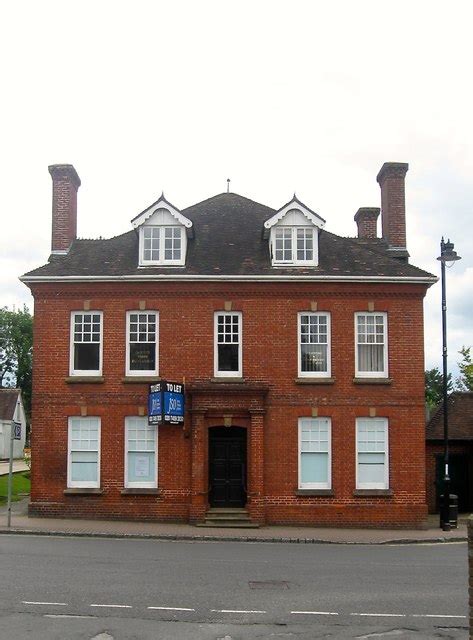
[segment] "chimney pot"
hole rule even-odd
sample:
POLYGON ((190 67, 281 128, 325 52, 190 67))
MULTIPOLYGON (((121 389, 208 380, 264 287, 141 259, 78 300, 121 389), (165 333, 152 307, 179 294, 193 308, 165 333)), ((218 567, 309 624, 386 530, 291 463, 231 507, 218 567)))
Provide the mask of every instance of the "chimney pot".
POLYGON ((355 214, 354 219, 357 224, 358 230, 358 238, 377 238, 377 220, 380 213, 380 208, 374 207, 363 207, 358 209, 357 213, 355 214))
POLYGON ((53 186, 52 211, 52 241, 51 250, 53 254, 62 254, 67 253, 77 233, 77 191, 81 183, 80 179, 73 165, 67 164, 58 164, 47 167, 52 178, 53 186))

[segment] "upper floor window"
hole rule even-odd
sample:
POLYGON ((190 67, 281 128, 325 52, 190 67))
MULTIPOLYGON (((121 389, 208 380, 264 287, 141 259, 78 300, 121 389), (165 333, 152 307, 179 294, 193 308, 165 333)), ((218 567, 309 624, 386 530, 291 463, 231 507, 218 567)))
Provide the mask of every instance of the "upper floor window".
POLYGON ((126 368, 126 375, 132 376, 135 375, 158 375, 158 313, 154 311, 128 311, 127 316, 126 368))
POLYGON ((307 227, 276 227, 273 231, 273 264, 312 264, 314 261, 314 237, 315 229, 307 227))
POLYGON ((331 418, 322 417, 320 418, 299 418, 299 489, 331 489, 331 418))
POLYGON ((388 377, 387 335, 387 314, 379 312, 361 312, 355 314, 355 375, 361 377, 388 377))
POLYGON ((70 417, 68 428, 68 449, 67 482, 67 487, 81 487, 96 488, 100 486, 100 418, 96 417, 70 417))
POLYGON ((298 375, 305 377, 331 377, 330 330, 330 314, 327 312, 302 312, 298 314, 298 333, 299 339, 298 362, 298 375))
POLYGON ((357 418, 356 423, 356 453, 357 457, 356 474, 356 485, 357 489, 389 489, 388 448, 388 420, 385 418, 357 418))
POLYGON ((103 331, 102 326, 102 312, 98 311, 90 311, 86 312, 72 312, 71 317, 70 375, 101 375, 102 371, 103 331))
POLYGON ((242 316, 241 312, 216 312, 214 319, 215 344, 214 349, 214 373, 216 377, 242 377, 242 316))
POLYGON ((144 226, 140 229, 141 239, 141 259, 140 263, 143 265, 179 265, 184 264, 184 251, 185 235, 183 227, 177 226, 144 226))

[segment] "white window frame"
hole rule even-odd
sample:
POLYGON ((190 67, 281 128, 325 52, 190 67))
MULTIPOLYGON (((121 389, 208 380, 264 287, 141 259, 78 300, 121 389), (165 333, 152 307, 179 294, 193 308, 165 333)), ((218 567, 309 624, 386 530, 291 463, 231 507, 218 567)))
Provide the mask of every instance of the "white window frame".
POLYGON ((298 312, 298 377, 323 378, 331 378, 331 316, 330 312, 322 311, 318 312, 298 312), (325 316, 327 320, 327 371, 302 371, 302 343, 301 339, 302 333, 302 316, 309 316, 318 317, 325 316))
MULTIPOLYGON (((70 315, 70 376, 102 376, 103 358, 103 312, 96 310, 90 311, 79 310, 75 311, 72 311, 70 315), (75 315, 100 315, 100 331, 99 354, 99 368, 96 370, 83 370, 74 368, 74 347, 75 343, 74 339, 75 327, 75 315)), ((96 343, 89 343, 83 342, 82 344, 98 344, 96 343)))
POLYGON ((126 312, 126 361, 125 366, 126 376, 159 376, 159 312, 154 310, 131 310, 126 312), (155 314, 155 320, 156 329, 155 334, 155 370, 136 370, 130 368, 130 319, 132 314, 155 314))
POLYGON ((302 417, 298 419, 298 489, 326 489, 330 490, 332 487, 332 438, 331 434, 332 430, 332 425, 331 418, 322 416, 318 417, 302 417), (309 422, 309 426, 315 426, 316 423, 326 422, 327 426, 328 439, 327 448, 328 446, 327 457, 327 482, 320 483, 308 482, 303 483, 301 478, 302 474, 302 446, 302 430, 309 422))
POLYGON ((377 312, 355 312, 354 317, 355 351, 355 377, 368 378, 388 378, 388 318, 386 312, 377 312), (359 366, 358 348, 359 344, 358 339, 358 318, 362 316, 381 316, 383 319, 384 330, 383 355, 383 371, 369 371, 361 370, 359 366))
POLYGON ((366 490, 389 490, 389 424, 387 418, 377 417, 361 417, 356 419, 356 489, 366 490), (385 458, 384 465, 384 480, 380 483, 361 483, 359 480, 359 453, 371 453, 375 454, 384 453, 385 458), (368 423, 374 424, 382 424, 384 428, 384 451, 366 452, 359 452, 359 428, 361 423, 368 423))
POLYGON ((153 266, 157 265, 168 266, 181 266, 185 265, 185 261, 187 244, 187 237, 184 227, 178 224, 167 224, 165 225, 142 225, 139 230, 140 260, 140 266, 153 266), (181 249, 181 259, 175 260, 165 259, 165 230, 170 228, 176 229, 180 229, 181 249), (160 260, 146 260, 144 257, 145 244, 144 231, 151 228, 156 228, 160 230, 159 243, 159 250, 160 260))
POLYGON ((67 488, 100 488, 101 444, 101 418, 96 416, 70 416, 68 419, 68 443, 67 466, 67 488), (82 449, 72 450, 72 428, 73 422, 85 422, 86 420, 90 421, 92 420, 97 421, 97 439, 98 443, 97 454, 97 481, 84 481, 72 480, 72 453, 75 451, 96 451, 94 450, 86 450, 82 449))
POLYGON ((148 425, 148 421, 147 417, 131 416, 127 416, 125 419, 125 436, 124 449, 125 453, 124 470, 124 484, 125 488, 158 488, 158 427, 155 425, 148 425), (155 460, 155 478, 150 482, 129 481, 128 474, 129 469, 128 464, 128 456, 129 452, 128 443, 129 439, 128 434, 130 426, 132 420, 139 420, 146 421, 146 428, 153 429, 155 435, 154 440, 155 446, 154 450, 155 460))
POLYGON ((308 225, 289 226, 283 225, 275 225, 271 230, 271 244, 272 264, 275 266, 293 265, 298 266, 312 266, 317 264, 317 237, 316 235, 317 229, 308 225), (291 259, 287 260, 278 260, 276 257, 276 234, 278 230, 291 230, 291 259), (297 259, 297 230, 308 230, 312 232, 312 259, 302 260, 297 259))
MULTIPOLYGON (((216 311, 214 314, 214 377, 242 377, 242 340, 243 336, 242 327, 242 312, 236 311, 216 311), (218 366, 218 316, 238 316, 238 362, 239 366, 238 371, 219 371, 218 366)), ((228 344, 234 344, 233 342, 228 344)))

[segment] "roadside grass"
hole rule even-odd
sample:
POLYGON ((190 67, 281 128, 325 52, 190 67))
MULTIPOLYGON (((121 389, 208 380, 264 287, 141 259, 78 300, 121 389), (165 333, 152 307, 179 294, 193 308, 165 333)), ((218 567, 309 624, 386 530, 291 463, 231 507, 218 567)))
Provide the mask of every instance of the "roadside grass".
MULTIPOLYGON (((12 477, 12 501, 18 501, 24 497, 22 494, 30 494, 30 485, 29 472, 27 471, 14 473, 12 477)), ((8 474, 0 476, 0 505, 7 504, 8 482, 8 474)))

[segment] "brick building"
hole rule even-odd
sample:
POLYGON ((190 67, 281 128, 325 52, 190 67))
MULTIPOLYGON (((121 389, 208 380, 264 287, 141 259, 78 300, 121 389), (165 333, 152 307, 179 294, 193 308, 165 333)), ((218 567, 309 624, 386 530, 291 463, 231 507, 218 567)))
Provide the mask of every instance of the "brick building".
POLYGON ((78 174, 70 164, 49 167, 53 182, 52 253, 47 264, 23 276, 35 299, 34 353, 32 514, 199 522, 219 517, 246 517, 254 524, 282 523, 353 526, 421 526, 426 515, 424 399, 423 298, 435 277, 409 264, 406 244, 404 182, 408 164, 385 163, 376 177, 381 188, 382 239, 376 233, 379 208, 360 208, 355 215, 359 236, 347 239, 325 231, 325 220, 295 197, 277 211, 233 193, 223 193, 181 211, 162 196, 132 220, 131 231, 110 239, 84 240, 76 238, 78 174), (185 426, 147 425, 147 385, 159 379, 186 382, 185 426))

